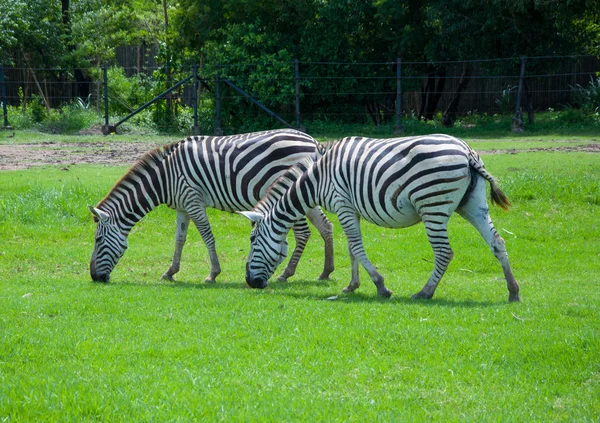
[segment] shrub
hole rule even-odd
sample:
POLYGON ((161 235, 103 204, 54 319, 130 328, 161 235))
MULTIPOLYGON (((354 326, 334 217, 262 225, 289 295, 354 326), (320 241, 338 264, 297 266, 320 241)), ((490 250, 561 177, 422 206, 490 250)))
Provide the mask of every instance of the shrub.
POLYGON ((58 109, 52 109, 41 123, 41 130, 56 133, 67 133, 74 132, 91 127, 93 125, 100 122, 100 116, 95 112, 89 109, 82 109, 77 103, 73 103, 64 106, 58 109))
POLYGON ((20 130, 29 129, 33 127, 34 123, 30 113, 23 112, 21 108, 17 106, 13 106, 7 105, 7 111, 9 123, 14 129, 20 130))
POLYGON ((592 77, 587 87, 585 87, 578 84, 575 87, 571 86, 572 92, 571 96, 573 105, 588 113, 595 113, 600 112, 600 76, 595 79, 592 77))

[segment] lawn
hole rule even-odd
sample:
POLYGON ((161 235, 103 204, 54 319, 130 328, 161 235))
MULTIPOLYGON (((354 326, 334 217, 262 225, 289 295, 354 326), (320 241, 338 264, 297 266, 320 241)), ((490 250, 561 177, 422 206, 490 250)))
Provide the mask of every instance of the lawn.
MULTIPOLYGON (((366 250, 395 296, 382 300, 363 270, 361 288, 355 294, 341 294, 351 275, 345 239, 335 217, 336 269, 330 281, 317 281, 323 262, 322 243, 315 230, 296 274, 288 283, 273 281, 266 290, 250 290, 244 282, 245 259, 249 249, 250 225, 243 216, 214 211, 209 212, 223 271, 214 285, 202 282, 210 267, 206 249, 196 231, 190 231, 176 283, 159 280, 169 265, 174 244, 175 212, 161 206, 136 225, 129 238, 129 249, 114 270, 110 284, 93 284, 88 271, 96 228, 85 205, 97 203, 126 169, 122 166, 73 165, 0 171, 0 421, 393 421, 600 421, 600 157, 597 153, 546 151, 506 154, 501 151, 554 145, 554 138, 522 138, 471 142, 477 150, 500 150, 482 158, 514 205, 509 213, 492 206, 492 219, 506 243, 523 302, 511 305, 499 264, 475 230, 457 215, 451 219, 449 231, 455 257, 431 301, 412 301, 410 295, 420 290, 433 270, 432 254, 422 225, 396 231, 362 223, 366 250)), ((594 140, 583 138, 564 144, 583 145, 594 140)))

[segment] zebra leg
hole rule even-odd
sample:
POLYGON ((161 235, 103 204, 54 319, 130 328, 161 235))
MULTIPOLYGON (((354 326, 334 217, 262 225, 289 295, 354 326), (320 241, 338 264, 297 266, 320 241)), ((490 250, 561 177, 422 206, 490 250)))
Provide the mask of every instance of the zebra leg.
POLYGON ((497 232, 491 220, 485 197, 486 193, 485 187, 485 183, 479 183, 467 202, 457 210, 459 214, 475 227, 490 247, 494 255, 501 264, 506 281, 509 294, 509 302, 516 302, 520 301, 520 288, 512 272, 509 262, 504 240, 497 232))
POLYGON ((343 289, 343 292, 349 293, 354 291, 360 287, 359 265, 358 261, 352 252, 351 244, 348 244, 348 250, 351 262, 351 271, 352 273, 351 280, 348 286, 343 289))
POLYGON ((296 244, 294 251, 284 271, 278 278, 279 281, 285 282, 289 277, 294 275, 300 258, 311 234, 305 219, 303 219, 294 224, 293 228, 296 244))
POLYGON ((183 210, 177 210, 176 225, 175 249, 171 265, 167 271, 162 275, 162 279, 172 281, 174 282, 173 275, 179 271, 180 267, 180 261, 183 248, 186 241, 190 218, 187 212, 183 210))
POLYGON ((450 246, 447 234, 447 228, 448 220, 444 219, 443 221, 439 222, 424 221, 429 242, 434 252, 434 260, 435 266, 432 274, 427 283, 420 292, 412 296, 413 299, 431 299, 454 254, 450 246))
POLYGON ((203 207, 199 207, 192 212, 189 212, 191 218, 194 222, 208 250, 211 263, 211 270, 209 275, 205 278, 205 282, 210 283, 214 283, 217 276, 221 273, 221 269, 216 251, 215 240, 211 229, 209 223, 205 208, 203 207))
POLYGON ((321 280, 330 280, 330 275, 334 270, 334 257, 333 234, 333 225, 327 218, 323 212, 319 207, 317 207, 310 210, 307 214, 307 216, 311 223, 316 227, 324 241, 325 249, 324 269, 319 278, 321 280))
POLYGON ((374 267, 367 257, 362 240, 359 217, 353 209, 338 212, 339 221, 347 237, 350 256, 352 263, 352 279, 349 285, 343 290, 346 292, 352 292, 359 286, 358 271, 358 265, 355 264, 357 260, 361 263, 372 279, 377 289, 378 295, 385 297, 390 297, 393 292, 386 288, 384 284, 384 279, 380 273, 374 267))

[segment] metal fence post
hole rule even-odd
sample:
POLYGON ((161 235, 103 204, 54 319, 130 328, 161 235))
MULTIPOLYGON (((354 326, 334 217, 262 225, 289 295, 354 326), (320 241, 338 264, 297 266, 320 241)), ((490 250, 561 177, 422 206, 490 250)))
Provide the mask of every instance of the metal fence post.
POLYGON ((193 79, 192 90, 193 112, 193 120, 192 135, 200 135, 200 130, 198 124, 198 100, 197 96, 198 90, 198 65, 194 63, 193 68, 193 79))
POLYGON ((223 135, 223 131, 221 127, 221 104, 220 99, 221 101, 220 90, 220 76, 219 65, 217 65, 217 70, 215 79, 216 87, 215 91, 216 101, 216 124, 214 132, 214 135, 219 136, 223 135))
POLYGON ((0 102, 2 103, 3 113, 3 124, 2 129, 13 129, 9 125, 8 120, 7 103, 6 96, 5 81, 4 76, 3 67, 4 66, 0 65, 0 102))
POLYGON ((512 120, 511 129, 512 132, 523 132, 524 126, 522 118, 521 107, 521 101, 525 72, 525 68, 526 58, 524 55, 521 59, 520 75, 517 94, 515 109, 515 114, 512 120))
POLYGON ((393 133, 396 134, 403 134, 404 131, 401 120, 401 115, 402 111, 401 104, 401 59, 399 56, 397 59, 397 67, 396 78, 397 82, 396 93, 396 124, 393 133))
POLYGON ((295 77, 294 75, 295 81, 296 107, 295 116, 296 114, 296 129, 302 131, 306 130, 301 126, 300 103, 300 88, 299 83, 300 79, 299 68, 299 60, 295 59, 294 63, 295 67, 294 69, 295 77))

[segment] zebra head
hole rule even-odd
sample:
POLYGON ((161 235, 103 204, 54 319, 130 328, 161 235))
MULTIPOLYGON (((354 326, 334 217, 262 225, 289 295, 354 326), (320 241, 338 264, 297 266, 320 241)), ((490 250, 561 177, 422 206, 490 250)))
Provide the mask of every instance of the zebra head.
POLYGON ((112 270, 124 253, 127 248, 127 237, 114 222, 110 214, 94 207, 88 206, 97 224, 94 248, 91 259, 90 266, 90 273, 93 280, 97 282, 109 282, 110 274, 112 270))
POLYGON ((264 289, 268 284, 268 280, 273 274, 275 270, 283 261, 287 255, 288 251, 288 244, 285 235, 282 240, 265 220, 263 214, 256 212, 239 212, 252 221, 254 226, 250 237, 251 247, 246 266, 246 281, 250 287, 264 289))

